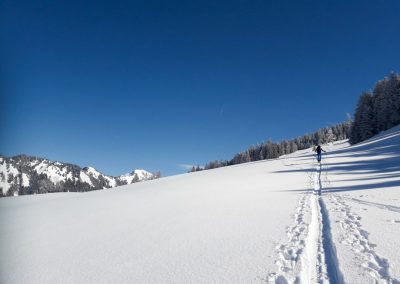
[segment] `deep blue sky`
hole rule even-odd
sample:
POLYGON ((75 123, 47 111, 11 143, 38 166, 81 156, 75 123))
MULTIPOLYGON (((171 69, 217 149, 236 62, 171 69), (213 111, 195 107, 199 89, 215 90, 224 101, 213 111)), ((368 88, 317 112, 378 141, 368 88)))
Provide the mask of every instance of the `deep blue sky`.
POLYGON ((0 49, 0 153, 7 156, 23 153, 81 165, 91 165, 107 174, 118 175, 139 167, 152 171, 161 170, 164 176, 186 171, 180 164, 201 164, 214 159, 225 159, 255 143, 270 139, 277 140, 288 139, 346 119, 346 112, 351 113, 361 92, 372 88, 375 82, 393 71, 400 72, 400 1, 102 1, 37 1, 1 0, 0 5, 1 42, 0 49))

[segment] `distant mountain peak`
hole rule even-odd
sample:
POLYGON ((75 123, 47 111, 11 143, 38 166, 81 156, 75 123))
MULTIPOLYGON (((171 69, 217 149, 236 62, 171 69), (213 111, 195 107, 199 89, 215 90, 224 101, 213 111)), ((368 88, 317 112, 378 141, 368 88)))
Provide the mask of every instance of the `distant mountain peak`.
POLYGON ((72 191, 76 192, 96 190, 114 187, 157 178, 158 176, 142 169, 134 170, 130 173, 115 177, 104 174, 90 166, 81 168, 77 165, 56 161, 52 161, 43 158, 21 154, 9 158, 4 156, 0 155, 0 197, 7 196, 54 192, 67 192, 72 191))

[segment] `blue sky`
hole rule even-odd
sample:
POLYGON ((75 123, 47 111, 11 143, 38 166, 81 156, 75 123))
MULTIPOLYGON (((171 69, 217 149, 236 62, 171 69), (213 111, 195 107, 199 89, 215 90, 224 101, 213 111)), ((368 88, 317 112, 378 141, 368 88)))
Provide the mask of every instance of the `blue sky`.
POLYGON ((165 175, 185 172, 183 164, 201 164, 216 159, 230 159, 233 155, 251 145, 268 139, 279 140, 292 138, 346 119, 346 113, 352 113, 358 97, 362 91, 371 89, 377 80, 400 68, 399 1, 111 1, 18 1, 2 0, 0 4, 1 43, 0 50, 0 137, 0 153, 7 156, 23 153, 86 166, 90 165, 108 174, 117 175, 139 168, 155 171, 159 170, 165 175))

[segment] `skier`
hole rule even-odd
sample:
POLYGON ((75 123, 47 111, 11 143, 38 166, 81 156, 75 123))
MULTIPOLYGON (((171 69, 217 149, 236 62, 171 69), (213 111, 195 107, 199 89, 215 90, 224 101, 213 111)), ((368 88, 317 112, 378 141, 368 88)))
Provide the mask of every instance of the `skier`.
POLYGON ((322 151, 325 152, 327 151, 323 150, 320 144, 318 144, 314 151, 317 153, 317 160, 320 164, 321 161, 322 151))

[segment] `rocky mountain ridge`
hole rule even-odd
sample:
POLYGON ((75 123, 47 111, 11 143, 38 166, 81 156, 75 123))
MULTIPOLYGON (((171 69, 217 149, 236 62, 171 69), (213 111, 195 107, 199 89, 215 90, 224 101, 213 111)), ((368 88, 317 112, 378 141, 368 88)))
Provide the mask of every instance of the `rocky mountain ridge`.
POLYGON ((37 157, 24 155, 19 155, 12 157, 5 157, 0 154, 0 197, 55 192, 82 192, 110 188, 142 181, 158 178, 160 174, 155 174, 142 170, 135 170, 130 173, 122 175, 116 177, 104 174, 91 167, 81 167, 77 165, 55 161, 37 157))

